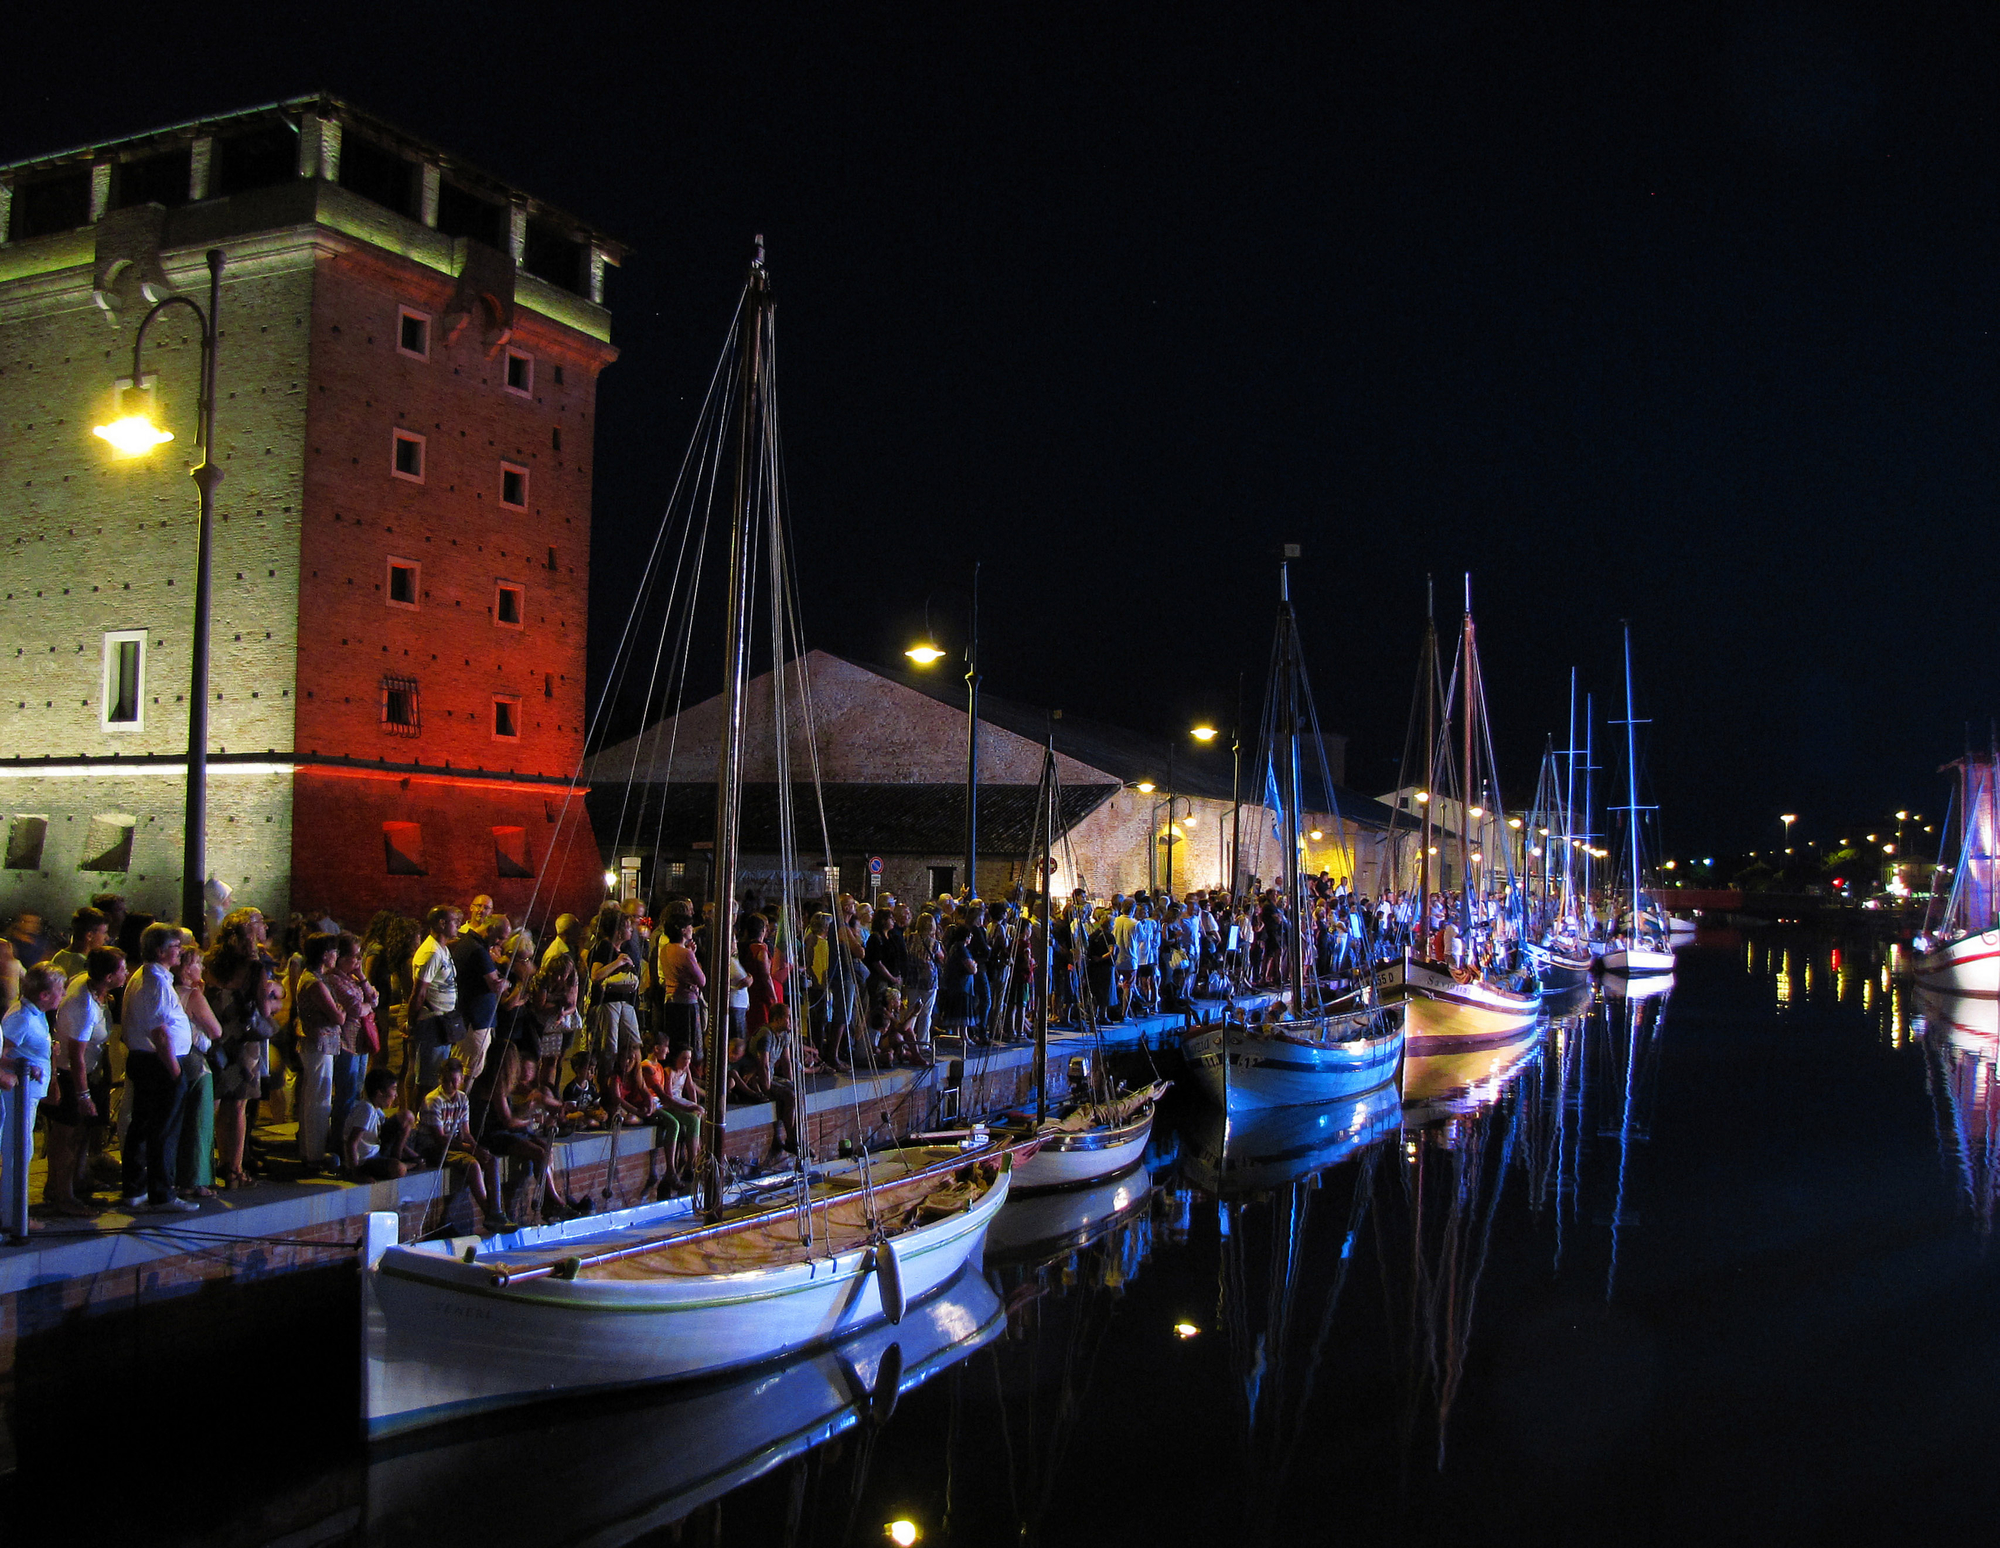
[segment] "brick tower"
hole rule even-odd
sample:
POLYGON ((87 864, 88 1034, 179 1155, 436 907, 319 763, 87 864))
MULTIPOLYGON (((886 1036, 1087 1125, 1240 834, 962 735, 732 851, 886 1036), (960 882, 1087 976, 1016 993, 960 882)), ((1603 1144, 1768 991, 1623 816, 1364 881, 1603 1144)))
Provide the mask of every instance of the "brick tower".
POLYGON ((0 168, 0 487, 5 496, 0 648, 0 788, 7 839, 0 912, 32 907, 59 918, 94 891, 115 890, 162 917, 178 912, 196 526, 193 483, 200 343, 192 313, 173 307, 146 334, 145 366, 159 420, 179 438, 145 458, 119 459, 89 429, 111 417, 138 317, 172 289, 205 300, 205 250, 223 249, 216 457, 224 471, 214 523, 208 873, 268 913, 327 912, 354 928, 381 906, 408 912, 486 892, 510 915, 584 906, 603 895, 601 860, 575 780, 582 752, 594 397, 598 372, 613 360, 602 278, 624 251, 604 234, 337 100, 319 95, 0 168))

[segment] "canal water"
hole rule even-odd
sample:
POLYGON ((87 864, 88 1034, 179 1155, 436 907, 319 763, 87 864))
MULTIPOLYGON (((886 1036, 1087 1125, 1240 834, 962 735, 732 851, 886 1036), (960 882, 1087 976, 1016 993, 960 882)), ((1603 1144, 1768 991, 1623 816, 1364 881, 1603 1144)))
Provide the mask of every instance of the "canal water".
MULTIPOLYGON (((1671 990, 1640 999, 1599 998, 1513 1050, 1412 1063, 1402 1095, 1225 1130, 1193 1097, 1175 1100, 1146 1171, 1089 1193, 1011 1204, 985 1265, 902 1325, 793 1365, 687 1393, 556 1410, 492 1435, 411 1444, 370 1464, 333 1453, 260 1464, 255 1437, 238 1435, 186 1485, 215 1496, 199 1541, 787 1544, 935 1544, 1836 1542, 1991 1529, 2000 1477, 1987 1455, 2000 1411, 2000 1264, 1991 1242, 1995 1008, 1926 1000, 1895 981, 1892 947, 1772 932, 1712 935, 1684 952, 1671 990)), ((281 1449, 286 1391, 268 1370, 259 1383, 281 1449)), ((137 1411, 123 1408, 109 1433, 143 1445, 137 1411)))

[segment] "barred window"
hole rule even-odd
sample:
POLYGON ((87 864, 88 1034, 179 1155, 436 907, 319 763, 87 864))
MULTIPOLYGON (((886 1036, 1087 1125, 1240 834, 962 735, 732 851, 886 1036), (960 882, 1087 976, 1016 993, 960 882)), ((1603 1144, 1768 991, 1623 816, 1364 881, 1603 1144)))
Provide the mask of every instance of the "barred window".
POLYGON ((381 689, 381 728, 388 734, 414 737, 420 734, 419 690, 417 680, 401 677, 383 677, 381 689))

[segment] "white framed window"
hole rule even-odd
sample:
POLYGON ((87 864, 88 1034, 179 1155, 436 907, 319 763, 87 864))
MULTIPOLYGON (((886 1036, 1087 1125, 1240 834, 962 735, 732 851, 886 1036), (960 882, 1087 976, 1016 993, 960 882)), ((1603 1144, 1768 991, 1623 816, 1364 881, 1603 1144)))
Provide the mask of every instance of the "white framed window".
POLYGON ((534 357, 524 352, 510 348, 506 352, 505 374, 504 383, 507 391, 525 397, 533 395, 534 357))
POLYGON ((493 699, 493 737, 497 740, 518 740, 520 735, 521 711, 521 700, 516 696, 504 696, 496 695, 493 699))
POLYGON ((428 360, 431 320, 430 314, 403 305, 398 311, 397 347, 400 354, 420 360, 428 360))
POLYGON ((528 469, 519 465, 503 462, 501 466, 500 491, 500 503, 509 509, 525 510, 528 502, 528 469))
POLYGON ((517 629, 523 628, 525 612, 525 588, 523 584, 500 579, 496 584, 493 620, 496 626, 517 629))
POLYGON ((421 562, 410 559, 391 556, 386 560, 386 577, 384 585, 384 600, 389 606, 415 610, 420 607, 421 591, 421 562))
POLYGON ((425 445, 426 439, 423 435, 398 428, 393 431, 392 476, 419 483, 424 483, 425 445))
POLYGON ((105 731, 135 731, 143 729, 147 630, 108 631, 103 635, 100 720, 105 731))

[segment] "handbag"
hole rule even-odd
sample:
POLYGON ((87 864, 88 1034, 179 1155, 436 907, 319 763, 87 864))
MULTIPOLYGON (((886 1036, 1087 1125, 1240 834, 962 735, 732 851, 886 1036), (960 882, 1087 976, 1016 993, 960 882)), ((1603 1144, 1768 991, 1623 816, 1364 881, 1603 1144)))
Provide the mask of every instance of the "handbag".
POLYGON ((233 1062, 233 1055, 226 1051, 222 1039, 208 1041, 203 1051, 203 1057, 207 1067, 213 1075, 220 1076, 228 1070, 233 1062))

